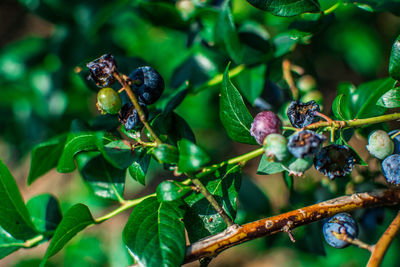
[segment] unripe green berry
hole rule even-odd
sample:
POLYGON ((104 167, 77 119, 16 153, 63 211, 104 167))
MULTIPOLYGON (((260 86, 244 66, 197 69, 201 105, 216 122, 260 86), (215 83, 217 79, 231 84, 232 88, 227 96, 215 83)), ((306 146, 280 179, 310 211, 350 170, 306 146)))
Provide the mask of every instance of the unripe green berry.
POLYGON ((99 109, 103 112, 111 114, 115 114, 118 113, 121 108, 122 105, 120 97, 118 93, 114 90, 111 88, 107 87, 102 89, 98 92, 97 99, 97 105, 99 109))
POLYGON ((296 176, 302 176, 306 170, 310 169, 313 164, 313 159, 312 157, 298 158, 294 158, 294 157, 290 159, 283 163, 283 167, 291 173, 289 174, 292 174, 296 176))
POLYGON ((283 161, 289 158, 290 157, 290 153, 287 149, 287 140, 283 135, 274 133, 269 135, 264 139, 264 150, 267 156, 268 157, 273 159, 274 160, 279 161, 283 161))
POLYGON ((381 130, 375 130, 375 131, 371 133, 368 139, 368 144, 366 147, 370 154, 377 158, 382 160, 393 153, 394 147, 394 146, 393 142, 389 136, 385 131, 381 130))
POLYGON ((298 81, 297 80, 297 85, 298 89, 302 92, 308 92, 313 90, 316 89, 316 81, 313 76, 309 75, 305 75, 301 77, 300 77, 298 81))

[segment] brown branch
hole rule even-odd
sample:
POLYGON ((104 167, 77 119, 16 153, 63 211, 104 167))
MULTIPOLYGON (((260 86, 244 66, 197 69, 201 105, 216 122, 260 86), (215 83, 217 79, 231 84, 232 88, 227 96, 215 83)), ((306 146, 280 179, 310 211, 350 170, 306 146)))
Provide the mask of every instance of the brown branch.
POLYGON ((400 211, 395 218, 379 240, 374 247, 370 258, 368 262, 367 267, 376 267, 380 266, 381 263, 386 252, 390 245, 400 228, 400 211))
POLYGON ((203 239, 190 245, 186 251, 185 263, 191 262, 204 257, 212 257, 225 250, 231 247, 247 241, 285 231, 330 217, 341 212, 347 212, 361 208, 390 205, 394 205, 400 202, 400 190, 385 190, 367 193, 357 193, 349 196, 345 196, 326 201, 282 214, 271 217, 246 224, 242 226, 234 225, 228 228, 223 232, 203 239))
POLYGON ((283 75, 283 77, 286 82, 289 86, 289 88, 292 93, 293 99, 297 100, 299 96, 299 91, 295 84, 293 77, 291 73, 291 63, 288 59, 284 59, 282 63, 283 75))

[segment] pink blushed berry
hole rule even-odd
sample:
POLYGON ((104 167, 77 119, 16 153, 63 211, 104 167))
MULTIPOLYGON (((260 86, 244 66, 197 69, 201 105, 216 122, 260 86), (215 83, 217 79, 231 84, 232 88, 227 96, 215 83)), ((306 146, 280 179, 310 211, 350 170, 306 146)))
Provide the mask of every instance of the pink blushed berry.
POLYGON ((276 114, 270 111, 264 111, 259 113, 258 113, 254 119, 253 124, 252 122, 250 132, 253 137, 254 137, 258 144, 263 145, 263 142, 266 136, 273 133, 280 133, 281 131, 282 122, 276 114))

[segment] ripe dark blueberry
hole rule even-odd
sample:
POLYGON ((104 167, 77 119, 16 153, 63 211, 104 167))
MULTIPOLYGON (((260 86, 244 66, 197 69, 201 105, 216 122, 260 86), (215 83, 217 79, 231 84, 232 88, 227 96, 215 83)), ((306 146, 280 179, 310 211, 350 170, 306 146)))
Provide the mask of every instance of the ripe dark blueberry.
MULTIPOLYGON (((392 140, 394 144, 394 149, 393 154, 400 154, 400 135, 396 135, 392 140)), ((392 136, 398 133, 400 130, 394 130, 388 133, 390 134, 388 135, 392 136)))
POLYGON ((114 90, 111 88, 107 87, 100 90, 97 95, 97 105, 103 113, 104 112, 111 114, 115 114, 118 113, 121 108, 121 99, 118 93, 114 90))
POLYGON ((140 67, 136 69, 129 75, 130 81, 134 90, 140 101, 146 104, 152 104, 159 99, 164 89, 164 81, 160 74, 153 68, 148 66, 143 66, 145 67, 140 67))
POLYGON ((296 133, 289 137, 289 141, 287 147, 290 153, 297 158, 303 158, 309 156, 313 156, 314 154, 319 152, 323 143, 326 139, 325 136, 316 133, 316 132, 308 130, 304 130, 296 133))
POLYGON ((343 240, 337 238, 334 234, 335 233, 340 235, 345 236, 351 239, 354 239, 358 237, 358 226, 355 220, 349 214, 345 213, 339 213, 334 216, 326 221, 323 226, 323 234, 326 241, 329 245, 335 248, 341 248, 348 247, 349 243, 343 240))
POLYGON ((250 132, 253 137, 254 137, 258 144, 263 145, 263 142, 267 135, 274 133, 280 133, 281 131, 282 122, 276 114, 270 111, 264 111, 259 113, 258 113, 254 119, 253 124, 252 122, 250 132))
POLYGON ((333 144, 322 148, 320 152, 316 154, 314 158, 314 162, 315 168, 323 174, 331 179, 338 177, 345 176, 346 174, 350 174, 356 162, 356 155, 351 149, 346 146, 342 145, 333 144))
POLYGON ((366 147, 369 152, 375 157, 382 160, 393 153, 394 147, 393 141, 392 140, 386 132, 382 130, 374 130, 369 136, 368 140, 368 144, 366 147))
POLYGON ((292 158, 282 163, 283 167, 288 171, 289 171, 289 175, 302 176, 306 170, 310 169, 313 163, 313 159, 312 157, 298 158, 293 158, 292 156, 292 158))
POLYGON ((287 140, 283 135, 274 133, 273 134, 269 134, 264 140, 264 150, 267 156, 267 157, 271 158, 276 161, 283 161, 289 158, 290 154, 287 149, 287 140))
POLYGON ((287 113, 287 115, 292 125, 297 128, 302 128, 307 126, 319 120, 319 118, 315 116, 315 112, 319 112, 320 110, 319 106, 315 101, 311 101, 306 103, 303 103, 299 101, 292 101, 288 108, 287 113))
POLYGON ((113 77, 113 73, 116 71, 117 67, 116 63, 113 56, 110 54, 106 54, 91 62, 87 63, 87 65, 86 65, 89 69, 90 74, 88 78, 89 79, 93 80, 98 87, 105 87, 109 86, 115 82, 115 78, 113 77))
POLYGON ((383 174, 388 182, 392 184, 399 185, 400 185, 400 154, 393 154, 384 159, 382 163, 382 168, 383 174))
MULTIPOLYGON (((126 130, 137 130, 143 126, 142 122, 141 122, 137 111, 131 103, 126 103, 122 108, 119 113, 119 118, 120 122, 124 125, 126 130)), ((146 118, 148 115, 148 111, 147 106, 143 103, 139 102, 139 104, 145 114, 146 118)))

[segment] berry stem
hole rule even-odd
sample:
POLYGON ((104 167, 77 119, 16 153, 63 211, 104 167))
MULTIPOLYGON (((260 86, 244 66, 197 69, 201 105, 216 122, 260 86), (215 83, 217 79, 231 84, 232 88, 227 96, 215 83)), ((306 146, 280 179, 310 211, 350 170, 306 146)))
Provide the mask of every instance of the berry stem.
POLYGON ((144 113, 139 104, 138 100, 136 96, 133 92, 128 84, 125 79, 123 79, 122 75, 115 71, 113 75, 123 87, 128 96, 138 113, 139 117, 141 121, 154 139, 158 145, 163 143, 162 142, 158 137, 148 122, 144 113))
POLYGON ((341 234, 340 234, 333 231, 331 233, 338 239, 359 247, 360 248, 365 249, 371 252, 372 252, 373 248, 374 247, 368 244, 367 244, 356 238, 352 238, 345 233, 341 234))
POLYGON ((388 249, 391 243, 399 231, 400 227, 400 211, 395 218, 386 230, 382 236, 373 248, 371 256, 368 262, 367 267, 376 267, 380 266, 384 256, 388 249))
POLYGON ((338 2, 326 10, 324 11, 323 12, 324 15, 327 15, 331 13, 336 10, 336 9, 342 5, 342 3, 343 2, 339 1, 338 2))
POLYGON ((291 73, 291 63, 288 59, 284 59, 282 63, 283 77, 286 82, 289 86, 289 88, 292 94, 294 100, 297 100, 299 96, 299 91, 295 84, 293 77, 291 73))

